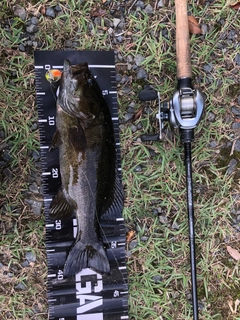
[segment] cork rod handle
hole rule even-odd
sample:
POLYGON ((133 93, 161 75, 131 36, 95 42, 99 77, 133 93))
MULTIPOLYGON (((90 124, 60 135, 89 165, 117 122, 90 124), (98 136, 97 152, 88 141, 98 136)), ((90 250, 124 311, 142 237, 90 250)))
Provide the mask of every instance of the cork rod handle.
POLYGON ((189 29, 188 23, 187 6, 187 0, 175 0, 176 18, 176 46, 177 68, 177 77, 178 79, 183 78, 191 78, 192 74, 191 67, 190 48, 189 29))

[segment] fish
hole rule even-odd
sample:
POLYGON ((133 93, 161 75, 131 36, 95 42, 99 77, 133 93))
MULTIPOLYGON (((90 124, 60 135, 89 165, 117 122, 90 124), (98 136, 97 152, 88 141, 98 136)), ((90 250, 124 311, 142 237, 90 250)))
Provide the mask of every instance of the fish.
POLYGON ((117 171, 116 149, 113 125, 109 108, 96 80, 90 72, 87 61, 72 66, 69 60, 65 60, 63 66, 60 82, 60 88, 56 103, 56 131, 53 137, 51 148, 59 148, 59 165, 61 180, 61 186, 51 202, 49 210, 49 217, 54 220, 68 219, 75 216, 77 221, 77 234, 74 242, 67 256, 63 271, 64 277, 73 276, 85 268, 89 268, 101 274, 110 274, 110 264, 103 243, 103 237, 100 221, 114 219, 120 216, 123 208, 124 198, 122 184, 117 171))

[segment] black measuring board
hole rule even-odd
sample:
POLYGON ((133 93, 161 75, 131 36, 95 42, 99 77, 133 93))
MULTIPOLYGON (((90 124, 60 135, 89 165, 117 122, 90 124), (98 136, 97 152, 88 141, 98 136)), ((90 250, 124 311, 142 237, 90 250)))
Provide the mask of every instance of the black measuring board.
POLYGON ((88 268, 84 269, 73 277, 63 277, 63 267, 68 253, 77 233, 77 224, 75 218, 66 220, 50 220, 48 213, 51 202, 61 183, 59 168, 58 149, 48 152, 55 131, 56 103, 57 92, 59 84, 55 83, 50 84, 45 77, 47 70, 56 69, 62 70, 64 60, 68 59, 72 65, 87 61, 90 71, 95 77, 111 112, 114 129, 117 157, 118 172, 121 179, 121 164, 117 96, 116 89, 114 51, 34 51, 36 86, 36 96, 38 111, 38 120, 40 136, 40 144, 42 171, 42 181, 44 196, 44 207, 46 219, 46 242, 48 265, 48 286, 49 320, 118 320, 128 319, 128 294, 127 275, 125 257, 125 228, 122 216, 101 222, 101 227, 105 236, 103 240, 111 268, 110 276, 101 275, 88 268))

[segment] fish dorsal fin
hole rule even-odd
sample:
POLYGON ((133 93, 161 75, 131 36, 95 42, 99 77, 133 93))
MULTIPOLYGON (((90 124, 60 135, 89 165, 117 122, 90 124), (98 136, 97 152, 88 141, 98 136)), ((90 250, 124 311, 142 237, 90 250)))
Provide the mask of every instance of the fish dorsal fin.
POLYGON ((124 195, 121 181, 120 181, 117 170, 116 169, 115 176, 115 181, 112 194, 105 205, 102 209, 101 220, 114 220, 114 219, 122 217, 122 211, 124 203, 124 195))
POLYGON ((50 205, 49 212, 49 217, 54 220, 58 220, 70 218, 71 217, 73 213, 73 209, 72 207, 67 200, 63 192, 62 188, 60 188, 56 195, 54 197, 50 205))

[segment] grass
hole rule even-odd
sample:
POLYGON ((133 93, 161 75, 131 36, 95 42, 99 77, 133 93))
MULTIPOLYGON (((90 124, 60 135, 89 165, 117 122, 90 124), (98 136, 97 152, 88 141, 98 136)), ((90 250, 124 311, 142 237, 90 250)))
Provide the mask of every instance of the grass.
MULTIPOLYGON (((152 16, 137 11, 133 1, 122 1, 121 10, 117 10, 117 4, 113 2, 95 1, 73 1, 65 2, 60 0, 61 13, 54 19, 39 14, 39 30, 35 37, 45 50, 62 50, 66 40, 71 40, 74 45, 71 49, 86 50, 117 50, 124 60, 116 61, 117 72, 123 76, 128 76, 128 84, 118 84, 119 112, 120 118, 124 118, 129 105, 134 102, 136 111, 145 106, 144 112, 133 124, 139 128, 135 133, 131 130, 132 123, 123 123, 120 128, 125 205, 124 212, 127 229, 136 231, 132 242, 127 243, 129 282, 129 313, 132 320, 150 319, 181 320, 191 319, 190 274, 188 242, 188 227, 185 196, 185 172, 183 162, 183 150, 178 134, 166 129, 163 141, 144 145, 138 138, 141 134, 158 130, 155 118, 157 103, 141 103, 136 96, 145 83, 149 83, 160 92, 163 100, 170 99, 175 89, 176 79, 175 38, 175 17, 174 2, 170 1, 162 8, 155 10, 152 16), (141 54, 146 58, 141 65, 149 74, 149 80, 136 80, 136 71, 129 69, 125 59, 141 54), (109 33, 108 20, 118 17, 123 13, 125 22, 121 41, 109 33), (130 87, 128 94, 123 93, 126 86, 130 87), (102 15, 98 14, 100 8, 106 12, 102 15), (152 110, 149 115, 145 108, 152 110)), ((230 9, 225 1, 214 1, 209 4, 189 3, 189 12, 208 27, 205 36, 191 35, 191 47, 194 81, 202 90, 206 98, 205 117, 195 131, 195 141, 193 145, 193 169, 196 230, 197 265, 199 299, 201 308, 200 319, 231 320, 240 318, 239 308, 234 310, 236 302, 240 294, 238 282, 239 276, 239 263, 231 258, 225 249, 227 245, 238 248, 239 236, 232 224, 233 212, 239 210, 239 200, 235 200, 239 192, 239 154, 235 151, 231 155, 231 145, 238 137, 238 132, 232 130, 233 117, 230 107, 237 104, 239 67, 234 61, 239 48, 236 41, 239 34, 237 12, 230 9), (236 170, 230 176, 226 172, 229 162, 233 158, 237 160, 236 170), (211 71, 208 75, 204 70, 205 64, 211 64, 211 71), (227 38, 232 30, 236 34, 231 41, 227 38), (210 113, 214 115, 214 121, 208 119, 210 113), (213 149, 210 144, 213 140, 217 144, 213 149)), ((25 23, 13 15, 13 6, 20 2, 3 0, 0 5, 1 39, 0 55, 2 63, 0 71, 0 133, 0 143, 6 143, 5 147, 12 160, 8 167, 1 168, 0 228, 1 238, 0 299, 1 319, 47 319, 46 280, 47 271, 44 244, 44 217, 35 217, 24 201, 30 183, 39 176, 39 166, 32 157, 32 152, 39 150, 38 133, 35 125, 37 118, 34 81, 32 48, 26 44, 25 23), (28 267, 21 267, 28 251, 33 251, 38 259, 28 267), (19 44, 26 45, 27 52, 19 52, 19 44), (26 286, 25 290, 15 288, 20 282, 26 286)), ((21 5, 27 9, 27 19, 37 15, 41 6, 50 7, 56 5, 55 1, 22 1, 21 5)), ((146 1, 151 4, 155 9, 155 1, 146 1)), ((1 148, 0 159, 4 155, 1 148)))

